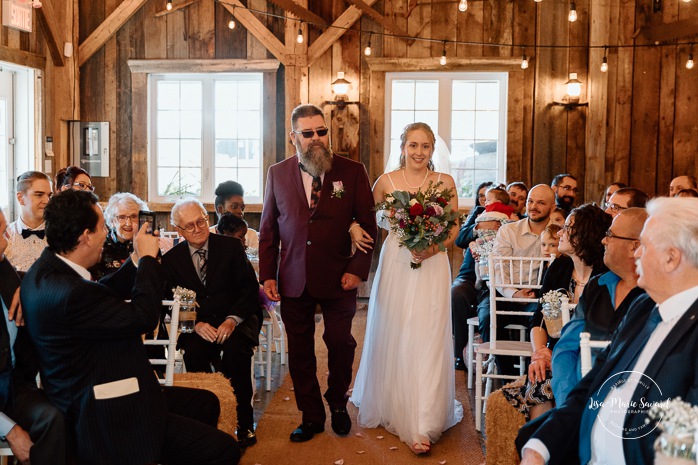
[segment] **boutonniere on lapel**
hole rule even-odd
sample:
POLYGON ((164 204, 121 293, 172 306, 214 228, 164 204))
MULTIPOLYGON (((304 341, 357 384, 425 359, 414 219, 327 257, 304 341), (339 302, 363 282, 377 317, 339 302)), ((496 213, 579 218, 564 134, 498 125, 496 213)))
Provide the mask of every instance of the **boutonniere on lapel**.
POLYGON ((331 196, 333 198, 342 198, 342 197, 345 192, 344 186, 342 181, 334 181, 333 184, 333 190, 331 196))

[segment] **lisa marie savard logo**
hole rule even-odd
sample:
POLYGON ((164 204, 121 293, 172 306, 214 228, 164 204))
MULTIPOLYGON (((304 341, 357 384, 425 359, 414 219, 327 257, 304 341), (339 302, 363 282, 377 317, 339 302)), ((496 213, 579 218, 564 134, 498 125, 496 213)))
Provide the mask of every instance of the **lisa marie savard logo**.
POLYGON ((640 372, 632 371, 622 371, 610 376, 599 388, 596 396, 592 396, 587 405, 590 410, 598 410, 597 419, 610 434, 623 439, 639 439, 651 433, 661 422, 661 417, 655 422, 641 422, 639 426, 625 427, 624 422, 627 415, 648 415, 650 409, 654 407, 660 410, 667 405, 668 400, 659 402, 647 400, 647 394, 654 390, 662 397, 662 392, 657 383, 650 377, 640 372), (633 395, 639 387, 645 394, 636 400, 633 395), (598 398, 598 393, 610 388, 605 399, 598 398))

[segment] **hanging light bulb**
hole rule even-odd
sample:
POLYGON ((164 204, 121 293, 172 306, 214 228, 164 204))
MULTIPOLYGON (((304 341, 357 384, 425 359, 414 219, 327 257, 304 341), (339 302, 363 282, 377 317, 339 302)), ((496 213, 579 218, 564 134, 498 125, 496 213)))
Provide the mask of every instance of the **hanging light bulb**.
POLYGON ((688 57, 688 59, 685 66, 689 70, 694 68, 693 54, 692 52, 693 48, 693 44, 691 44, 690 51, 688 57))
POLYGON ((522 55, 521 69, 527 69, 529 66, 529 64, 527 56, 524 48, 523 57, 522 55))
POLYGON ((36 9, 40 8, 43 6, 41 1, 39 0, 33 0, 32 3, 32 7, 36 9))
POLYGON ((692 1, 690 0, 681 0, 685 3, 688 3, 692 1))
POLYGON ((233 5, 231 13, 231 18, 229 22, 228 23, 228 28, 231 30, 233 30, 236 26, 235 20, 234 19, 235 5, 233 5))
POLYGON ((166 7, 167 10, 170 11, 171 11, 173 7, 172 2, 172 0, 167 0, 166 7))
POLYGON ((538 3, 542 2, 542 0, 534 0, 534 2, 538 3))
POLYGON ((301 22, 298 30, 298 34, 296 40, 298 44, 302 44, 304 41, 303 33, 302 30, 301 25, 302 27, 302 22, 301 22))
POLYGON ((568 17, 569 22, 575 22, 577 19, 577 15, 576 6, 574 2, 571 2, 570 7, 570 9, 568 17))
POLYGON ((369 34, 369 37, 367 45, 364 50, 364 55, 368 57, 369 56, 370 56, 372 52, 371 47, 371 38, 372 34, 369 34))
POLYGON ((607 49, 607 48, 608 47, 604 47, 604 54, 602 62, 600 69, 600 71, 604 73, 608 71, 607 49))
POLYGON ((458 7, 459 11, 464 12, 466 11, 468 7, 467 0, 460 0, 458 7))
POLYGON ((446 41, 444 41, 444 46, 443 50, 442 55, 439 62, 441 66, 445 66, 447 64, 446 51, 446 41))

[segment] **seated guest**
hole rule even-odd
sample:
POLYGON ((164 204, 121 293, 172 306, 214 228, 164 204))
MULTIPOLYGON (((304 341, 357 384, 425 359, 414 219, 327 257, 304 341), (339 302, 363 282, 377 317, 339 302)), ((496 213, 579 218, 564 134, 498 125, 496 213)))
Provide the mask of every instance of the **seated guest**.
POLYGON ((654 444, 660 433, 656 420, 649 420, 648 411, 651 406, 679 397, 695 406, 698 402, 696 391, 698 384, 698 257, 696 243, 698 235, 698 198, 665 198, 659 197, 647 203, 649 216, 640 235, 640 245, 635 252, 639 286, 648 293, 634 300, 607 348, 599 354, 592 369, 574 388, 564 403, 522 429, 516 443, 522 453, 522 465, 542 464, 605 463, 642 465, 654 463, 655 453, 654 444), (622 372, 636 372, 638 376, 625 377, 622 372))
POLYGON ((628 187, 625 183, 617 181, 612 183, 608 185, 604 192, 600 205, 605 206, 601 208, 604 208, 610 201, 610 199, 613 194, 620 189, 628 187))
POLYGON ((528 189, 526 185, 522 182, 512 182, 506 186, 506 190, 510 196, 511 201, 510 205, 514 207, 514 212, 518 217, 518 219, 522 219, 525 215, 526 201, 528 193, 528 189))
POLYGON ((228 212, 227 212, 219 217, 219 221, 216 227, 218 233, 224 235, 237 238, 241 241, 245 247, 247 247, 246 240, 246 235, 248 231, 248 226, 245 220, 228 212))
POLYGON ((456 239, 455 244, 464 250, 464 259, 458 274, 451 287, 452 319, 454 342, 455 367, 459 370, 466 370, 463 354, 468 342, 468 330, 467 319, 477 315, 476 309, 478 292, 475 286, 476 277, 475 272, 475 264, 469 245, 475 238, 473 233, 477 216, 484 210, 486 188, 494 184, 490 182, 483 182, 476 189, 474 206, 462 226, 456 239))
POLYGON ((644 209, 632 208, 622 211, 614 219, 603 240, 605 250, 603 260, 609 271, 593 277, 587 285, 575 310, 575 316, 564 329, 560 339, 553 349, 552 360, 552 388, 557 405, 563 403, 570 391, 581 378, 581 369, 579 357, 581 332, 589 332, 592 340, 609 340, 627 312, 632 301, 644 292, 637 284, 634 254, 639 245, 639 235, 648 215, 644 209))
POLYGON ((648 195, 639 189, 630 187, 622 188, 613 193, 606 205, 605 211, 613 217, 617 216, 620 211, 630 208, 644 208, 648 199, 648 195))
POLYGON ((35 465, 60 465, 66 463, 66 447, 65 428, 63 414, 49 402, 42 390, 38 389, 36 382, 38 368, 35 353, 22 322, 14 319, 18 309, 20 279, 12 265, 4 255, 8 243, 4 235, 7 225, 4 214, 0 208, 0 295, 4 316, 0 322, 0 434, 8 443, 15 457, 22 463, 31 463, 35 465))
POLYGON ((99 279, 119 269, 128 258, 133 251, 133 239, 138 228, 139 210, 148 210, 147 204, 131 193, 117 193, 110 198, 104 213, 106 223, 109 229, 103 248, 100 262, 89 269, 94 279, 99 279))
POLYGON ((514 211, 514 207, 510 205, 511 199, 509 194, 502 187, 489 187, 486 192, 485 203, 485 211, 495 211, 506 214, 510 220, 517 221, 520 219, 514 211))
POLYGON ((556 206, 562 208, 565 212, 565 216, 567 216, 573 208, 579 191, 578 188, 577 178, 570 174, 557 174, 551 182, 551 188, 554 190, 556 206))
POLYGON ((549 222, 551 224, 555 224, 563 228, 568 213, 560 207, 557 207, 551 212, 549 222))
POLYGON ((98 262, 107 231, 102 211, 94 194, 78 190, 67 190, 54 196, 45 209, 47 248, 21 282, 21 301, 30 338, 37 350, 43 387, 50 401, 64 413, 73 441, 77 464, 125 464, 164 463, 233 464, 239 460, 239 448, 231 437, 215 428, 219 407, 216 396, 210 392, 180 388, 161 388, 149 363, 140 335, 154 329, 159 320, 163 285, 160 265, 155 258, 159 250, 157 237, 145 233, 145 224, 134 240, 134 255, 116 272, 109 276, 111 282, 134 282, 131 302, 126 302, 111 288, 91 280, 87 269, 98 262))
POLYGON ((698 197, 698 190, 694 189, 682 189, 674 196, 677 197, 698 197))
POLYGON ((241 447, 251 446, 257 442, 254 430, 252 400, 251 361, 254 346, 258 345, 259 327, 258 315, 259 309, 258 291, 259 284, 241 242, 233 238, 211 233, 208 227, 208 215, 202 204, 197 200, 189 198, 178 201, 172 208, 171 221, 185 240, 179 243, 162 257, 168 288, 179 286, 195 291, 198 305, 195 332, 181 335, 178 346, 184 350, 184 362, 188 372, 211 372, 211 362, 217 363, 223 351, 221 372, 230 379, 237 401, 237 438, 241 447))
POLYGON ((677 193, 683 189, 698 189, 698 182, 696 177, 688 175, 681 175, 683 176, 678 176, 673 179, 672 180, 669 187, 669 196, 674 197, 677 193))
POLYGON ((94 187, 91 182, 91 177, 86 170, 76 166, 69 166, 58 171, 55 176, 55 183, 54 187, 56 193, 71 189, 82 190, 94 192, 94 187))
POLYGON ((560 238, 558 233, 561 231, 562 227, 551 222, 540 235, 541 243, 541 257, 558 257, 562 254, 559 251, 559 246, 560 238))
POLYGON ((20 207, 20 217, 8 226, 7 233, 9 243, 5 253, 9 260, 19 271, 26 272, 29 268, 40 256, 47 244, 45 237, 43 211, 52 194, 50 177, 40 171, 29 171, 24 173, 17 178, 17 197, 20 207))
MULTIPOLYGON (((216 196, 214 204, 219 221, 224 212, 228 212, 240 218, 244 218, 244 212, 246 207, 243 199, 244 191, 242 185, 234 181, 225 181, 217 186, 215 193, 216 196)), ((248 227, 246 235, 246 243, 248 248, 258 250, 259 246, 259 236, 258 232, 248 227)), ((211 228, 211 232, 218 232, 217 225, 211 228)))

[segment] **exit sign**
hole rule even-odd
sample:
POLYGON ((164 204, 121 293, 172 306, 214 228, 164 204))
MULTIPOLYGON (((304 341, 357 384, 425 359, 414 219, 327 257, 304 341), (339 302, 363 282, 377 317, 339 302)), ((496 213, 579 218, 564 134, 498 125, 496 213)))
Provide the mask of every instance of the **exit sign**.
POLYGON ((2 0, 2 25, 27 32, 32 32, 32 18, 33 12, 30 0, 2 0))

